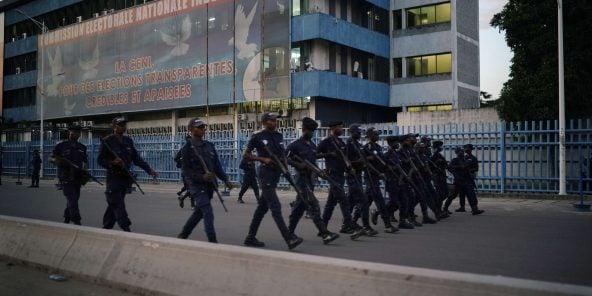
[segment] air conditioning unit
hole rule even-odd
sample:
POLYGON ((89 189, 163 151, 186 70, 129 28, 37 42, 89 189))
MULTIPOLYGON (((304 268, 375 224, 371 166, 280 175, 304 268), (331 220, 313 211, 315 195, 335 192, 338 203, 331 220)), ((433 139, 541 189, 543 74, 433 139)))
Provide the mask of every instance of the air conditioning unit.
POLYGON ((81 23, 82 21, 82 16, 77 16, 76 21, 77 19, 77 23, 81 23))
POLYGON ((20 74, 21 72, 21 71, 20 67, 16 67, 16 74, 20 74))
POLYGON ((14 37, 12 37, 12 42, 15 42, 16 40, 16 38, 14 37))
POLYGON ((26 39, 27 37, 27 33, 23 33, 22 36, 23 39, 26 39))
POLYGON ((116 9, 111 9, 110 8, 109 13, 113 13, 115 10, 116 9))
POLYGON ((246 114, 238 114, 238 116, 237 116, 239 121, 247 121, 248 119, 248 115, 246 114))
POLYGON ((93 13, 93 17, 95 18, 99 17, 99 13, 93 13))
POLYGON ((103 17, 104 16, 108 14, 108 10, 103 10, 102 13, 103 17))

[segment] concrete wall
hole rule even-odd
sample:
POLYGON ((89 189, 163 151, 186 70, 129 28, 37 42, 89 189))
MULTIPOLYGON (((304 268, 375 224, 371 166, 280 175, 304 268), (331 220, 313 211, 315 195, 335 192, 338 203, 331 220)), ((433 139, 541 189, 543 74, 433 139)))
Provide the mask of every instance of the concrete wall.
MULTIPOLYGON (((440 32, 435 32, 424 34, 419 34, 407 36, 403 36, 395 38, 392 43, 392 53, 393 57, 406 57, 435 54, 436 53, 451 52, 452 39, 452 33, 449 31, 442 31, 440 32)), ((414 29, 406 29, 410 31, 414 29)))
POLYGON ((242 247, 169 238, 76 226, 14 217, 0 216, 0 256, 6 257, 96 282, 126 288, 133 292, 148 292, 153 295, 330 295, 433 295, 592 295, 592 288, 493 276, 487 276, 372 263, 242 247))
POLYGON ((399 112, 397 115, 397 125, 402 126, 427 125, 432 125, 453 123, 457 124, 466 123, 464 124, 477 123, 497 123, 501 120, 493 108, 481 108, 479 109, 471 109, 452 111, 420 112, 399 112))
MULTIPOLYGON (((404 83, 391 85, 390 107, 403 106, 411 106, 452 103, 453 99, 453 89, 452 80, 448 79, 447 80, 435 81, 427 82, 429 81, 424 81, 416 83, 404 83)), ((409 81, 413 81, 413 79, 406 79, 409 81)))

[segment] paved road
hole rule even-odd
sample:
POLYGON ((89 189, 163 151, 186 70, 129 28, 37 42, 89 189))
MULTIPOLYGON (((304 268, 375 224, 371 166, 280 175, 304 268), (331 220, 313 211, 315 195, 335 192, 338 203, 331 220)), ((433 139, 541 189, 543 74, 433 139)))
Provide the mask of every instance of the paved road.
MULTIPOLYGON (((514 199, 483 199, 480 206, 488 212, 481 216, 474 217, 467 213, 455 213, 451 219, 414 230, 402 230, 395 234, 382 233, 373 239, 365 237, 356 242, 343 237, 327 247, 316 236, 317 231, 310 220, 302 220, 296 232, 306 240, 294 252, 375 262, 493 275, 498 275, 592 286, 592 213, 574 212, 569 201, 518 200, 514 199)), ((136 192, 127 198, 128 211, 133 222, 132 231, 142 233, 175 237, 190 214, 190 209, 179 209, 175 193, 178 188, 173 185, 144 185, 145 197, 136 192)), ((41 188, 27 188, 5 179, 4 185, 0 186, 0 214, 60 222, 65 200, 60 191, 56 191, 50 181, 42 181, 41 188)), ((255 207, 254 197, 248 193, 245 197, 247 204, 236 204, 236 191, 226 200, 230 213, 224 213, 218 202, 214 202, 218 241, 241 246, 255 207)), ((100 227, 103 212, 106 206, 102 188, 93 184, 83 188, 83 195, 80 204, 84 225, 100 227)), ((287 251, 287 249, 269 213, 262 223, 258 238, 266 243, 268 249, 287 251)), ((280 198, 284 205, 284 217, 288 216, 288 202, 294 197, 292 192, 280 192, 280 198)), ((201 223, 189 239, 206 240, 201 223)), ((329 226, 331 230, 338 231, 341 219, 339 211, 329 226)), ((327 194, 319 192, 319 198, 323 205, 327 194)))

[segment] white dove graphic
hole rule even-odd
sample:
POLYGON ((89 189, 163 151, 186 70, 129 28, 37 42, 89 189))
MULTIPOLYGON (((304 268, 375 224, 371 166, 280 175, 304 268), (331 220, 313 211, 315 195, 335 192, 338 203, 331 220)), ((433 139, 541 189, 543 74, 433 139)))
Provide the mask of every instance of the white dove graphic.
POLYGON ((160 31, 162 40, 168 45, 174 47, 171 51, 171 56, 181 56, 186 54, 189 48, 189 44, 185 43, 189 38, 191 34, 191 22, 189 16, 186 16, 183 21, 180 30, 176 30, 175 35, 170 35, 160 31))
POLYGON ((258 5, 258 1, 257 1, 247 16, 245 14, 243 5, 239 4, 237 7, 235 15, 235 38, 231 38, 228 43, 231 46, 234 40, 235 47, 238 51, 237 56, 240 59, 246 59, 255 56, 257 49, 257 44, 253 43, 247 43, 250 27, 252 23, 254 16, 256 10, 258 5))
POLYGON ((96 68, 98 66, 99 62, 99 50, 98 43, 97 43, 93 52, 92 58, 88 60, 84 60, 84 61, 79 59, 78 62, 79 66, 84 72, 82 75, 82 80, 88 80, 96 78, 98 71, 96 68))
POLYGON ((60 85, 65 78, 63 74, 63 58, 62 53, 60 47, 56 47, 53 58, 48 50, 48 54, 51 77, 52 82, 47 86, 47 90, 46 95, 49 96, 54 97, 58 95, 58 90, 60 85))
POLYGON ((285 11, 285 4, 282 4, 280 0, 277 0, 276 2, 280 15, 283 15, 285 11))
POLYGON ((72 102, 72 104, 68 104, 69 100, 67 97, 64 100, 64 114, 67 115, 71 115, 73 110, 77 103, 76 101, 72 102))

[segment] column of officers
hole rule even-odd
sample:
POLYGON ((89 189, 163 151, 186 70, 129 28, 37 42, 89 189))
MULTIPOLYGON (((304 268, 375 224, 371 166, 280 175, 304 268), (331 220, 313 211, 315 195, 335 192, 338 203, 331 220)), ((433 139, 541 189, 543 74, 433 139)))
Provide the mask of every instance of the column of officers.
MULTIPOLYGON (((452 214, 448 209, 455 197, 467 198, 473 215, 483 214, 478 205, 475 180, 478 169, 478 159, 471 153, 473 146, 469 144, 455 149, 456 157, 449 162, 442 155, 443 142, 424 137, 418 142, 418 134, 385 137, 388 144, 386 153, 378 143, 381 132, 373 128, 363 130, 359 124, 349 125, 349 138, 343 141, 344 123, 337 120, 328 124, 331 133, 316 145, 311 139, 318 125, 311 117, 302 120, 302 136, 284 148, 283 135, 276 130, 278 114, 267 112, 261 116, 262 130, 252 135, 243 154, 240 168, 246 172, 238 201, 243 204, 243 195, 249 187, 253 188, 258 203, 243 244, 254 247, 264 247, 265 243, 257 239, 258 229, 265 215, 269 211, 289 249, 293 249, 304 241, 295 232, 297 224, 306 212, 318 230, 318 235, 325 245, 337 239, 339 235, 327 229, 335 208, 338 204, 342 215, 342 223, 339 233, 346 234, 354 241, 361 236, 376 236, 379 232, 370 225, 377 225, 380 216, 386 233, 394 233, 402 229, 412 229, 447 218, 452 214), (297 194, 287 224, 282 214, 282 206, 276 192, 277 185, 282 175, 291 185, 297 194), (327 201, 322 209, 313 191, 318 177, 327 180, 330 187, 327 201), (452 173, 454 183, 450 191, 446 172, 452 173), (317 159, 325 159, 325 169, 318 168, 317 159), (296 172, 295 180, 289 170, 290 165, 296 172), (382 182, 388 198, 381 193, 382 182), (370 211, 371 203, 376 204, 376 210, 370 211), (366 137, 366 145, 361 144, 362 137, 366 137), (415 214, 418 205, 422 215, 415 214), (258 173, 254 163, 259 162, 258 173)), ((175 158, 182 170, 183 182, 193 206, 193 212, 177 236, 185 240, 201 220, 209 242, 217 243, 211 200, 218 187, 217 179, 222 180, 229 190, 233 187, 222 167, 214 144, 204 139, 207 126, 200 118, 193 118, 188 125, 190 135, 175 158)), ((132 140, 125 135, 127 119, 123 117, 115 117, 112 122, 113 133, 101 140, 98 162, 107 172, 105 197, 108 205, 103 217, 103 228, 112 229, 116 222, 123 231, 130 231, 131 222, 126 211, 125 198, 135 180, 130 170, 132 163, 141 168, 156 180, 157 174, 139 155, 132 140)), ((78 141, 81 127, 74 125, 69 128, 69 138, 57 145, 50 158, 58 168, 60 182, 67 201, 63 222, 80 225, 82 220, 78 206, 81 186, 91 179, 96 180, 87 170, 88 159, 85 146, 78 141)), ((457 212, 465 211, 463 202, 457 212)))

